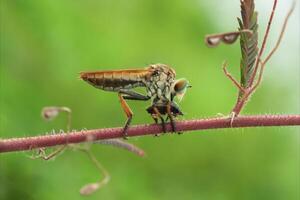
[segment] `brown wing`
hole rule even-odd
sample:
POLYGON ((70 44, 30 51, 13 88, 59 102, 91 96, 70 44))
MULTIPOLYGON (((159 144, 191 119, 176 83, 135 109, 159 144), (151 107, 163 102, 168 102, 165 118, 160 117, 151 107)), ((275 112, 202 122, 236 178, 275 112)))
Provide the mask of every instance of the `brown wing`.
POLYGON ((147 67, 146 69, 139 69, 119 70, 99 71, 85 72, 81 72, 80 74, 80 78, 97 88, 109 91, 118 91, 121 89, 128 89, 145 85, 145 81, 150 74, 152 72, 150 72, 147 67))

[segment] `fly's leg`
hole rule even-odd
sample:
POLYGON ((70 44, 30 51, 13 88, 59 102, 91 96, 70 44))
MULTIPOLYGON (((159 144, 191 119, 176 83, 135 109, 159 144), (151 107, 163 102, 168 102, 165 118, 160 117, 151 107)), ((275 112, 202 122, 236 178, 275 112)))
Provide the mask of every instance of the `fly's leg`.
POLYGON ((170 118, 171 129, 172 127, 172 132, 174 132, 175 134, 176 130, 176 126, 173 115, 171 111, 171 104, 170 101, 167 105, 167 113, 169 120, 170 118))
POLYGON ((126 139, 127 139, 127 130, 130 124, 132 119, 133 113, 123 97, 121 93, 118 94, 120 101, 121 105, 127 117, 127 120, 123 129, 123 138, 126 139))
POLYGON ((154 120, 157 125, 158 123, 158 119, 156 115, 151 115, 154 120))
POLYGON ((120 93, 125 94, 123 97, 124 99, 129 100, 139 100, 146 101, 150 99, 151 97, 138 93, 134 91, 128 90, 120 90, 120 93))
POLYGON ((161 115, 161 114, 157 108, 157 107, 154 106, 153 109, 156 116, 156 120, 155 120, 157 124, 157 118, 160 118, 162 127, 164 133, 166 133, 166 130, 165 121, 161 115))
POLYGON ((126 139, 127 139, 127 130, 130 124, 132 119, 133 113, 125 100, 125 99, 130 100, 141 100, 145 101, 150 99, 150 97, 140 94, 134 91, 125 90, 121 90, 118 95, 119 95, 119 100, 120 98, 121 105, 127 117, 127 120, 124 127, 123 132, 123 138, 126 139))
MULTIPOLYGON (((155 124, 158 124, 158 118, 156 114, 152 114, 151 116, 155 122, 155 124)), ((159 134, 155 134, 155 136, 159 136, 159 134)))

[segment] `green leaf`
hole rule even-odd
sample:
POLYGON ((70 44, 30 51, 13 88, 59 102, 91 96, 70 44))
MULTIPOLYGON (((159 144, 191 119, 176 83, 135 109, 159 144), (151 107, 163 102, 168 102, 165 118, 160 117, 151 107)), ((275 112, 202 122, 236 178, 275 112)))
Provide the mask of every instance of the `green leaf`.
POLYGON ((241 33, 240 37, 241 55, 240 69, 241 71, 241 83, 242 87, 246 88, 249 87, 249 82, 251 75, 252 77, 255 62, 257 57, 258 51, 257 45, 258 43, 258 36, 257 32, 258 28, 257 19, 257 12, 253 9, 255 9, 254 1, 252 0, 241 0, 241 11, 242 19, 238 18, 239 27, 239 31, 240 30, 248 29, 252 31, 252 34, 246 33, 241 33))

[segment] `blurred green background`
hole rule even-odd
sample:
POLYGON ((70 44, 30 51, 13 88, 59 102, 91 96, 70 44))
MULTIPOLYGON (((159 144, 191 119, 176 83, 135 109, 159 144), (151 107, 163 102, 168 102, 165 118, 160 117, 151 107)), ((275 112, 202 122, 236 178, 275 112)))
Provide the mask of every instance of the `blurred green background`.
MULTIPOLYGON (((87 129, 122 126, 125 118, 116 94, 97 90, 78 79, 79 71, 144 67, 152 63, 163 63, 171 65, 177 71, 177 76, 187 78, 193 86, 186 95, 180 106, 185 113, 184 119, 203 118, 215 116, 219 113, 228 114, 235 103, 237 90, 224 76, 220 67, 225 58, 230 64, 230 71, 237 77, 240 52, 238 43, 232 46, 223 45, 215 49, 207 48, 203 42, 204 36, 209 33, 235 30, 237 26, 236 18, 239 14, 239 1, 221 1, 169 0, 133 0, 129 1, 115 0, 42 0, 1 0, 0 7, 1 16, 0 65, 0 138, 31 136, 65 128, 66 119, 63 115, 53 122, 47 123, 40 118, 40 111, 45 105, 69 106, 73 112, 73 129, 87 129)), ((129 152, 108 146, 94 145, 92 151, 111 174, 111 182, 90 197, 81 197, 78 191, 81 186, 100 179, 99 173, 83 153, 69 150, 52 161, 32 160, 28 158, 33 152, 0 154, 0 199, 6 200, 25 199, 31 200, 70 199, 213 199, 221 200, 242 199, 299 199, 300 178, 299 141, 299 128, 291 127, 285 128, 261 128, 226 130, 214 130, 188 133, 183 135, 169 134, 157 138, 151 136, 129 139, 148 153, 145 158, 138 157, 129 152)), ((245 109, 242 114, 267 114, 299 113, 299 8, 293 16, 282 46, 268 66, 264 82, 245 109)), ((152 123, 152 118, 144 111, 150 102, 129 102, 135 114, 133 124, 152 123)), ((269 50, 274 44, 284 16, 291 1, 279 2, 279 9, 271 34, 269 50)), ((272 4, 271 0, 258 3, 257 9, 260 13, 260 28, 264 27, 272 4)))

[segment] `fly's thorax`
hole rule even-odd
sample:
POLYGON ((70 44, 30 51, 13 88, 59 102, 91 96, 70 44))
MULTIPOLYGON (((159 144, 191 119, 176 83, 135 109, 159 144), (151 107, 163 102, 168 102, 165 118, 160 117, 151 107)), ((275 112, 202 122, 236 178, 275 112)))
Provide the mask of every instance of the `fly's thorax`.
POLYGON ((152 97, 152 99, 157 99, 170 100, 171 96, 171 89, 170 91, 171 86, 171 82, 167 82, 160 81, 156 82, 153 82, 147 89, 148 96, 152 97))
POLYGON ((171 86, 174 81, 175 77, 175 72, 173 69, 166 65, 162 64, 156 64, 154 65, 150 65, 148 69, 151 72, 148 78, 145 83, 147 88, 147 93, 153 100, 156 99, 161 99, 170 100, 171 94, 171 89, 170 91, 171 86))

